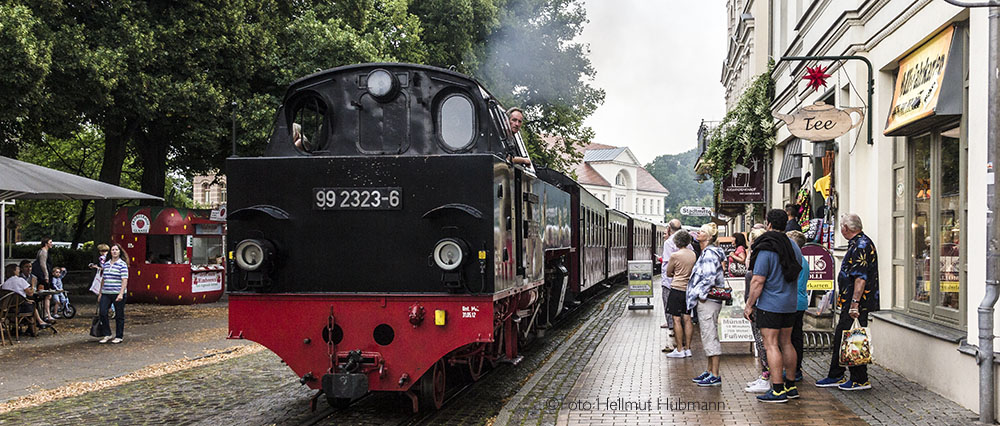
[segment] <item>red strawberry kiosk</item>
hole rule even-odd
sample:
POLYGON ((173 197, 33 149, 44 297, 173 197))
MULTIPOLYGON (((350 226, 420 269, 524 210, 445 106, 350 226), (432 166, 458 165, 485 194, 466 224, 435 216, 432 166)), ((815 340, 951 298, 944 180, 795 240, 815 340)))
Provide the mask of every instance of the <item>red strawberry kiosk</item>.
POLYGON ((223 293, 225 272, 224 247, 225 220, 212 220, 207 210, 182 209, 169 207, 123 207, 114 215, 112 240, 125 248, 129 258, 128 301, 164 304, 183 304, 210 303, 219 300, 223 293))

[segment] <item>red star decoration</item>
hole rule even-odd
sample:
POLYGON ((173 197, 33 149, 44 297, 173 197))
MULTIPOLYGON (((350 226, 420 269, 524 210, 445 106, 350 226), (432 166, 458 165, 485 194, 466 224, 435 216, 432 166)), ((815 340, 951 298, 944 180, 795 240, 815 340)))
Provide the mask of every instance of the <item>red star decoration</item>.
POLYGON ((817 90, 822 86, 827 87, 826 79, 832 76, 824 72, 828 69, 821 66, 817 66, 813 68, 807 67, 807 74, 802 78, 805 80, 809 80, 807 87, 812 87, 817 90))

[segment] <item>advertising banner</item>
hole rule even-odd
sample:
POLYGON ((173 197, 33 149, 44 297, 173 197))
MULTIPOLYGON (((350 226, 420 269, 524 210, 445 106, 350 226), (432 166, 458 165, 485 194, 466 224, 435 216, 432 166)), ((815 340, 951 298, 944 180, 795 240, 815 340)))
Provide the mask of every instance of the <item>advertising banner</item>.
POLYGON ((824 246, 813 243, 808 243, 800 249, 810 268, 810 274, 807 286, 807 290, 811 291, 816 290, 825 291, 834 290, 835 276, 835 262, 832 255, 824 246))
POLYGON ((629 285, 629 298, 651 298, 653 295, 652 280, 652 274, 653 270, 651 261, 628 261, 629 285))
POLYGON ((631 304, 628 307, 629 310, 647 310, 653 308, 651 301, 653 294, 652 278, 653 276, 653 266, 651 260, 643 260, 639 261, 628 261, 628 296, 631 300, 631 304), (640 304, 636 299, 645 299, 645 304, 640 304))
POLYGON ((731 278, 726 281, 732 289, 732 305, 723 305, 719 315, 718 333, 720 342, 750 342, 754 341, 750 322, 743 317, 745 306, 745 278, 731 278))
POLYGON ((948 27, 922 46, 900 61, 892 103, 885 128, 884 135, 895 135, 897 130, 915 121, 935 114, 944 81, 955 28, 948 27))
POLYGON ((210 271, 208 272, 196 272, 192 274, 192 293, 215 291, 219 291, 222 290, 222 271, 210 271))

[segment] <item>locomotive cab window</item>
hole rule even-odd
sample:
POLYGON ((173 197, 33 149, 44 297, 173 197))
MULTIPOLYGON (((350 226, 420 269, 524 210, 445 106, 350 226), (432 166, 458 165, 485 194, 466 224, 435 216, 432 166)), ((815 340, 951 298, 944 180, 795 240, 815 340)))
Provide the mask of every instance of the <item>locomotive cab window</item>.
POLYGON ((438 111, 438 126, 440 139, 448 151, 458 151, 466 149, 473 142, 476 130, 475 110, 472 101, 466 96, 455 93, 444 98, 438 111))
POLYGON ((326 116, 328 109, 326 104, 316 93, 309 93, 292 102, 292 108, 291 121, 288 126, 290 139, 297 149, 309 153, 326 149, 325 145, 327 140, 326 129, 326 116))

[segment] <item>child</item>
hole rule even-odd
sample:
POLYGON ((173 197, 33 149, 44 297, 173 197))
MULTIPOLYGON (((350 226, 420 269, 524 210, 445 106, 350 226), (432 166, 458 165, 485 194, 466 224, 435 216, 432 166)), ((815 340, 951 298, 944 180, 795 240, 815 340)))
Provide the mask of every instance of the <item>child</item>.
MULTIPOLYGON (((53 269, 52 283, 51 283, 54 290, 63 290, 63 284, 62 280, 66 272, 66 267, 57 267, 53 269)), ((60 293, 53 296, 53 299, 56 303, 56 313, 53 317, 58 319, 60 317, 59 313, 62 307, 68 302, 68 298, 64 293, 60 293)))

